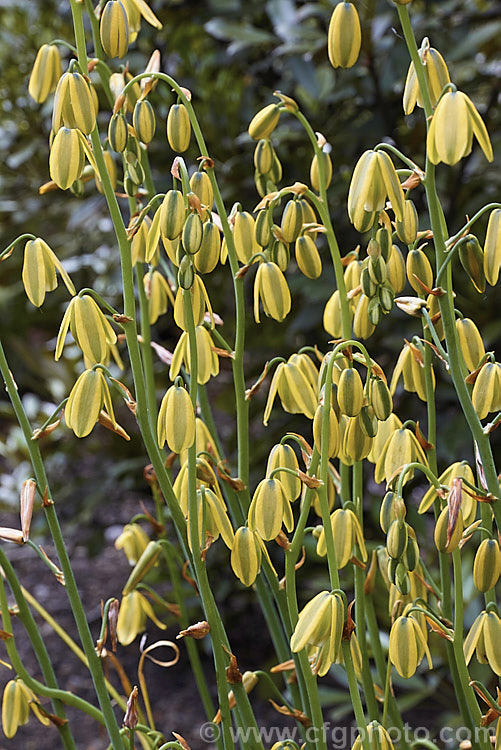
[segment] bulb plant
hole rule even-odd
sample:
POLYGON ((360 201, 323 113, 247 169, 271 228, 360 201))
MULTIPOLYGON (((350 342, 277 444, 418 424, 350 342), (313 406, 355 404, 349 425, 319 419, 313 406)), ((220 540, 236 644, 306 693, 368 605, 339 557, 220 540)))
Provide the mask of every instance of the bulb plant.
MULTIPOLYGON (((474 102, 454 85, 445 58, 425 40, 418 48, 411 26, 411 0, 393 3, 411 59, 402 98, 405 115, 421 107, 427 128, 425 163, 385 142, 375 143, 355 164, 347 198, 348 215, 366 250, 348 254, 339 247, 328 207, 328 185, 336 175, 325 138, 315 131, 295 101, 280 92, 254 116, 247 131, 253 142, 257 207, 224 206, 214 161, 196 114, 196 96, 161 70, 158 51, 136 76, 122 62, 144 23, 162 25, 144 0, 113 0, 97 5, 70 0, 76 46, 66 45, 72 56, 64 73, 57 42, 40 47, 29 82, 31 98, 41 103, 55 91, 48 168, 51 180, 41 189, 82 194, 89 181, 105 196, 120 255, 123 297, 117 309, 92 289, 77 290, 47 240, 26 234, 14 239, 0 256, 5 261, 25 243, 22 278, 29 303, 40 308, 61 277, 70 296, 57 338, 55 360, 62 358, 68 332, 82 353, 81 373, 66 398, 40 428, 31 426, 0 344, 0 369, 31 458, 33 475, 21 487, 21 529, 0 528, 1 540, 38 547, 29 537, 31 512, 38 493, 61 566, 40 557, 64 583, 81 642, 79 647, 20 585, 3 543, 0 547, 0 605, 6 657, 16 674, 3 691, 2 724, 7 738, 28 720, 30 705, 41 724, 55 723, 64 749, 77 747, 65 706, 77 707, 103 726, 112 749, 188 747, 184 739, 167 740, 171 727, 155 726, 142 666, 146 651, 163 644, 186 649, 208 721, 221 725, 216 747, 234 749, 236 727, 254 739, 246 747, 265 748, 253 710, 251 691, 260 680, 278 694, 285 713, 297 721, 298 744, 289 740, 272 746, 327 749, 320 684, 335 662, 342 665, 358 732, 353 748, 414 748, 402 732, 393 742, 391 730, 404 730, 395 673, 404 681, 433 664, 434 651, 447 661, 456 697, 456 714, 479 750, 492 746, 485 726, 490 724, 501 748, 501 707, 490 689, 470 678, 473 657, 501 675, 501 626, 495 589, 501 573, 499 484, 490 441, 501 411, 501 364, 486 350, 477 324, 455 309, 453 279, 466 273, 477 292, 497 283, 501 261, 501 203, 486 204, 461 226, 448 229, 434 173, 457 163, 479 145, 488 161, 494 159, 488 133, 474 102), (104 605, 100 637, 94 642, 78 592, 43 462, 43 438, 64 422, 77 438, 85 438, 98 423, 124 439, 130 438, 118 421, 123 403, 132 412, 150 464, 145 474, 155 502, 156 517, 150 516, 150 534, 133 518, 116 542, 133 567, 122 591, 104 605), (263 314, 280 324, 295 306, 288 279, 295 272, 316 280, 331 262, 337 286, 325 304, 322 326, 333 339, 326 351, 311 347, 266 361, 259 381, 249 384, 244 365, 246 328, 253 325, 243 293, 253 295, 255 326, 263 314), (239 672, 246 655, 234 654, 215 591, 210 547, 219 542, 228 547, 226 575, 235 587, 250 587, 264 614, 280 668, 289 677, 279 688, 265 671, 239 672), (164 630, 166 610, 179 617, 181 646, 166 640, 148 647, 139 657, 139 687, 124 695, 104 677, 104 654, 134 642, 152 620, 164 630), (448 467, 438 466, 435 371, 440 369, 467 420, 475 466, 460 456, 448 467), (36 608, 80 657, 94 681, 97 705, 61 689, 30 609, 36 608), (266 466, 250 468, 249 403, 260 388, 269 387, 263 418, 265 426, 279 409, 303 419, 302 433, 288 432, 270 449, 266 466), (205 384, 218 376, 221 358, 231 361, 235 405, 236 465, 229 467, 212 413, 205 384), (311 175, 290 185, 273 137, 286 118, 297 118, 311 147, 311 175), (409 332, 389 378, 369 348, 375 327, 386 326, 396 307, 408 314, 409 332), (210 305, 211 273, 220 264, 235 308, 234 335, 230 339, 210 305), (156 192, 148 160, 148 143, 164 136, 172 154, 172 184, 165 194, 156 192), (7 601, 9 589, 40 664, 43 679, 32 678, 20 658, 7 601), (310 535, 330 581, 328 587, 307 595, 299 556, 310 535), (161 374, 154 367, 152 327, 165 314, 181 330, 172 357, 163 356, 161 374), (393 398, 399 383, 427 405, 427 429, 394 410, 393 398), (428 515, 434 534, 419 534, 406 518, 412 498, 406 485, 418 475, 426 487, 417 512, 428 515), (368 536, 364 485, 371 475, 380 488, 380 530, 368 536), (482 610, 467 633, 464 620, 463 577, 471 574, 482 610), (213 677, 205 678, 195 641, 210 635, 214 666, 213 677), (197 592, 198 624, 190 623, 180 567, 197 592), (164 125, 155 114, 155 87, 174 92, 164 125), (177 602, 168 605, 148 581, 170 579, 177 602), (385 590, 387 615, 382 616, 373 603, 376 583, 385 590), (474 233, 483 215, 490 214, 484 246, 474 233), (413 196, 422 192, 428 209, 419 216, 413 196), (38 701, 51 699, 49 712, 38 701)), ((334 7, 325 45, 333 67, 355 66, 362 41, 356 2, 341 2, 334 7)))

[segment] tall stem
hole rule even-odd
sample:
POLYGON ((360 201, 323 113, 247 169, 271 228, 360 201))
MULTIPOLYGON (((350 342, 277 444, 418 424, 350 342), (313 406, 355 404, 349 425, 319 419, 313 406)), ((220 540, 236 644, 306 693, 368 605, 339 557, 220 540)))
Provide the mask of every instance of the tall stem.
POLYGON ((66 548, 53 502, 38 443, 32 440, 32 430, 8 366, 2 345, 0 341, 0 368, 8 394, 28 448, 40 495, 47 498, 43 505, 51 535, 54 542, 65 579, 65 587, 84 651, 89 662, 89 667, 102 713, 114 750, 121 748, 121 738, 111 703, 107 691, 101 663, 96 653, 94 644, 66 548))

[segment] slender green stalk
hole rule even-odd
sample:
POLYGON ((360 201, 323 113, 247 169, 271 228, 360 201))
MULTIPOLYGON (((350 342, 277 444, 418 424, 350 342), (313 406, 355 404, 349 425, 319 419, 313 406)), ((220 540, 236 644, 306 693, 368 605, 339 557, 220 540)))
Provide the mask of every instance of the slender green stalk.
MULTIPOLYGON (((365 599, 364 588, 365 579, 364 570, 355 565, 354 569, 355 587, 355 612, 356 632, 362 655, 362 679, 367 709, 370 720, 379 720, 379 710, 374 690, 374 685, 369 662, 366 629, 365 599)), ((353 500, 355 504, 357 517, 363 530, 363 509, 362 505, 363 489, 363 469, 361 461, 356 461, 353 467, 353 500)))
MULTIPOLYGON (((196 447, 195 442, 188 451, 189 538, 193 556, 193 565, 196 573, 198 586, 205 614, 211 628, 214 659, 220 706, 224 745, 226 749, 234 746, 230 731, 231 727, 225 670, 227 660, 223 648, 229 649, 229 643, 208 580, 205 561, 199 553, 200 547, 200 534, 198 518, 198 502, 196 484, 196 447)), ((197 401, 197 389, 198 363, 196 337, 190 293, 183 291, 185 315, 190 346, 190 395, 193 408, 196 409, 197 401)), ((247 694, 241 683, 232 686, 238 707, 247 727, 255 729, 256 747, 262 747, 262 743, 257 741, 259 734, 247 694)), ((200 502, 205 502, 201 497, 200 502)))
MULTIPOLYGON (((370 592, 365 598, 365 612, 367 621, 367 625, 370 636, 372 648, 380 682, 383 688, 385 686, 386 674, 386 662, 380 640, 379 631, 372 594, 370 592)), ((385 692, 385 699, 387 699, 387 710, 392 722, 393 726, 399 729, 400 733, 402 750, 407 750, 407 744, 404 740, 404 725, 394 696, 392 690, 387 697, 385 692)))
POLYGON ((65 579, 66 590, 83 648, 89 663, 89 669, 91 673, 96 692, 102 711, 99 715, 103 718, 115 750, 121 747, 121 741, 116 721, 106 687, 101 663, 95 651, 94 644, 68 555, 51 495, 38 443, 31 440, 32 432, 30 425, 6 360, 3 348, 0 341, 0 370, 4 380, 5 386, 24 436, 29 452, 37 483, 38 489, 42 497, 47 496, 44 506, 47 521, 52 538, 54 542, 65 579))
POLYGON ((149 318, 148 300, 144 286, 144 271, 141 263, 137 263, 135 267, 136 272, 140 311, 141 335, 142 340, 140 345, 145 379, 147 399, 147 409, 150 422, 152 429, 156 430, 157 412, 155 393, 155 384, 151 343, 151 329, 149 318))
POLYGON ((344 279, 344 274, 339 246, 330 217, 328 206, 325 165, 321 148, 318 144, 317 138, 311 126, 299 109, 294 115, 301 123, 305 129, 317 157, 319 176, 320 199, 308 190, 308 197, 315 196, 315 205, 326 231, 326 236, 328 243, 335 274, 337 288, 339 291, 343 339, 349 339, 351 335, 351 318, 348 299, 344 279))
MULTIPOLYGON (((207 684, 204 674, 197 645, 194 640, 188 638, 184 640, 187 649, 191 667, 204 708, 208 720, 212 720, 215 714, 215 709, 207 684)), ((162 547, 166 559, 169 572, 169 577, 172 584, 175 598, 180 610, 179 623, 182 629, 186 629, 190 623, 188 617, 185 599, 178 570, 174 558, 174 553, 170 543, 166 542, 162 547)), ((222 743, 219 737, 217 743, 218 747, 222 749, 222 743)))
MULTIPOLYGON (((469 392, 461 372, 461 360, 453 309, 452 275, 450 265, 448 265, 443 287, 447 294, 439 298, 439 303, 445 335, 451 378, 459 400, 480 455, 489 491, 497 498, 500 494, 497 473, 490 444, 489 436, 484 434, 482 426, 473 406, 469 392)), ((424 182, 434 240, 437 268, 441 267, 447 256, 446 238, 445 234, 446 230, 443 214, 436 190, 435 177, 435 167, 427 156, 426 175, 424 182)), ((398 5, 397 8, 404 35, 411 58, 414 63, 424 106, 424 111, 428 122, 433 113, 425 75, 410 22, 407 6, 398 5)), ((494 502, 492 506, 498 528, 501 528, 501 506, 494 502)))
MULTIPOLYGON (((332 382, 332 371, 338 346, 333 351, 326 369, 326 375, 324 389, 324 407, 322 418, 320 465, 320 478, 323 483, 318 492, 321 510, 322 522, 325 538, 331 589, 339 589, 340 585, 337 564, 337 558, 328 502, 327 486, 328 482, 328 456, 329 434, 329 414, 331 402, 332 382)), ((351 699, 353 704, 355 716, 358 728, 361 734, 363 750, 368 750, 368 740, 365 734, 366 721, 360 696, 348 642, 343 641, 342 646, 351 699)))
MULTIPOLYGON (((461 557, 460 549, 456 549, 452 554, 454 574, 454 633, 453 648, 461 686, 472 716, 475 728, 480 727, 481 717, 481 712, 474 692, 470 684, 470 678, 465 660, 463 648, 463 587, 461 557)), ((478 746, 483 750, 489 750, 491 744, 485 741, 483 737, 478 737, 478 746)))
MULTIPOLYGON (((16 672, 22 679, 29 688, 33 690, 36 694, 48 697, 54 700, 76 708, 87 714, 101 724, 106 725, 102 712, 91 704, 79 697, 67 691, 49 687, 31 677, 25 668, 19 656, 15 642, 15 637, 5 639, 4 643, 11 663, 16 672)), ((12 634, 13 630, 3 578, 0 575, 0 608, 2 620, 2 626, 5 631, 12 634)), ((122 744, 119 734, 119 742, 113 746, 114 750, 122 750, 122 744)))
MULTIPOLYGON (((27 602, 14 570, 8 558, 0 545, 0 565, 18 606, 19 616, 22 621, 32 645, 46 683, 49 688, 58 689, 57 679, 44 642, 27 602)), ((64 747, 70 750, 77 748, 70 728, 67 722, 63 703, 54 698, 52 702, 54 712, 64 723, 57 727, 64 747)))

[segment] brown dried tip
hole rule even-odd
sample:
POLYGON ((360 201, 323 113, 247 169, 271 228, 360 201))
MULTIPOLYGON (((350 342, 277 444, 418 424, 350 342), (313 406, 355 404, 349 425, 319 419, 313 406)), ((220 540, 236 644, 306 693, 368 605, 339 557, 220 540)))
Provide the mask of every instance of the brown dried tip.
POLYGON ((202 562, 205 562, 207 554, 214 541, 215 541, 213 535, 208 532, 206 532, 206 539, 205 544, 203 548, 201 548, 201 553, 200 558, 202 562))
POLYGON ((432 450, 435 446, 427 440, 420 429, 418 421, 416 421, 415 435, 418 441, 421 446, 425 451, 432 450))
POLYGON ((196 157, 198 161, 202 162, 202 168, 207 169, 213 169, 215 164, 214 165, 214 161, 211 157, 203 155, 205 156, 196 157))
POLYGON ((304 727, 308 727, 312 726, 312 722, 303 712, 298 709, 292 709, 284 705, 281 706, 271 699, 269 701, 276 711, 281 714, 287 716, 294 718, 297 721, 304 727))
POLYGON ((346 255, 341 258, 341 263, 343 267, 347 267, 351 263, 358 260, 359 255, 360 245, 357 245, 354 251, 351 251, 346 255))
POLYGON ((291 671, 295 670, 295 663, 293 659, 291 659, 274 666, 270 670, 271 673, 279 673, 287 671, 291 671))
POLYGON ((425 614, 425 618, 432 631, 434 632, 442 638, 450 641, 454 641, 453 633, 442 624, 439 625, 435 620, 425 614))
POLYGON ((41 195, 54 191, 59 190, 59 188, 57 184, 53 181, 48 181, 40 186, 39 189, 39 194, 41 195))
POLYGON ((98 63, 99 63, 99 58, 94 58, 88 61, 88 71, 89 73, 93 71, 98 63))
POLYGON ((123 314, 113 314, 112 318, 115 322, 123 324, 124 323, 132 322, 133 319, 123 314))
POLYGON ((169 365, 172 363, 173 355, 172 353, 157 343, 152 341, 151 346, 161 361, 165 364, 169 365))
POLYGON ((0 630, 0 640, 4 641, 8 640, 13 637, 13 634, 3 630, 0 630))
POLYGON ((122 94, 120 94, 115 101, 113 109, 113 114, 115 115, 123 106, 125 102, 125 96, 122 94))
POLYGON ((313 475, 311 476, 302 471, 303 470, 298 469, 297 474, 300 480, 309 488, 316 489, 324 485, 323 481, 317 478, 313 475))
POLYGON ((242 682, 242 674, 238 668, 236 656, 227 650, 223 644, 223 648, 230 657, 230 662, 229 666, 225 669, 226 679, 229 684, 238 684, 242 682))
POLYGON ((28 541, 36 491, 36 482, 32 479, 28 479, 23 482, 20 493, 20 517, 22 534, 24 542, 28 541))
POLYGON ((343 629, 342 638, 344 640, 350 640, 352 634, 356 628, 355 623, 351 615, 351 611, 355 603, 355 600, 352 600, 348 606, 347 613, 347 618, 344 625, 343 629))
POLYGON ((368 572, 364 584, 364 596, 372 593, 374 589, 377 570, 377 555, 375 550, 372 551, 371 560, 368 572))
POLYGON ((21 530, 15 529, 8 527, 0 527, 0 539, 6 541, 15 543, 20 545, 24 544, 23 534, 21 530))
POLYGON ((143 477, 146 482, 151 486, 157 483, 157 477, 152 464, 148 464, 143 471, 143 477))
POLYGON ((211 346, 211 350, 215 352, 219 357, 224 358, 229 358, 234 359, 236 354, 232 351, 228 351, 228 350, 213 346, 211 346))
POLYGON ((248 272, 250 270, 251 266, 250 264, 245 264, 247 265, 242 266, 239 270, 235 275, 235 279, 237 279, 244 278, 248 272))
POLYGON ((183 749, 184 750, 191 750, 190 746, 188 744, 184 738, 176 732, 172 732, 172 734, 179 743, 183 749))
POLYGON ((172 164, 171 169, 171 175, 176 179, 181 181, 181 177, 179 169, 179 157, 175 157, 172 164))
POLYGON ((225 461, 220 461, 216 466, 216 472, 219 478, 226 482, 231 488, 237 492, 245 490, 246 486, 243 481, 239 478, 234 478, 230 476, 227 472, 224 466, 225 461))
POLYGON ((283 531, 280 531, 279 535, 274 540, 277 544, 277 545, 286 550, 290 549, 290 543, 287 537, 283 531))
MULTIPOLYGON (((285 109, 293 114, 299 110, 299 107, 295 100, 279 91, 280 90, 276 90, 273 94, 275 97, 279 98, 284 105, 285 109)), ((317 134, 318 137, 322 134, 317 134)))
POLYGON ((117 599, 113 599, 109 606, 108 613, 108 624, 111 642, 111 647, 113 652, 116 652, 117 642, 117 626, 119 610, 119 602, 117 599))
POLYGON ((182 568, 182 575, 185 581, 187 581, 193 588, 197 594, 198 595, 199 593, 197 585, 194 579, 189 576, 187 571, 189 566, 189 562, 185 561, 182 568))
POLYGON ((402 190, 411 190, 416 188, 421 182, 425 175, 420 171, 415 171, 401 184, 402 190))
POLYGON ((190 637, 199 640, 203 639, 210 631, 210 627, 208 621, 201 621, 189 626, 187 629, 185 629, 180 631, 176 638, 179 639, 185 637, 190 637))
POLYGON ((130 441, 130 437, 126 432, 118 423, 113 421, 109 415, 103 410, 101 410, 98 417, 98 421, 102 426, 120 436, 126 440, 126 441, 130 441))
POLYGON ((450 489, 448 497, 449 514, 447 530, 446 544, 449 545, 455 530, 457 524, 459 511, 461 506, 462 498, 462 487, 463 481, 461 477, 455 477, 452 481, 451 489, 450 489))
POLYGON ((137 726, 138 722, 138 689, 135 685, 132 691, 127 702, 127 707, 123 722, 123 726, 133 730, 137 726))
POLYGON ((57 420, 44 429, 34 428, 32 436, 32 440, 37 440, 42 438, 48 435, 54 431, 61 423, 64 410, 62 410, 57 420))
POLYGON ((245 391, 245 399, 248 400, 259 390, 267 375, 269 364, 268 360, 265 364, 263 371, 258 379, 251 388, 245 391))

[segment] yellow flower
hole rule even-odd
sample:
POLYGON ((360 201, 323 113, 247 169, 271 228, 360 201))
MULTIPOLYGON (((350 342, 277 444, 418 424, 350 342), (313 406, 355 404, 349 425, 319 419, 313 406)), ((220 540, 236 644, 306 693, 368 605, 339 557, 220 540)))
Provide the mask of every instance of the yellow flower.
POLYGON ((50 719, 40 709, 37 697, 29 687, 19 678, 8 682, 4 688, 2 704, 2 725, 5 736, 10 739, 15 736, 18 727, 27 723, 29 718, 29 712, 30 706, 35 715, 42 724, 46 726, 50 726, 50 719))
POLYGON ((75 295, 75 288, 70 278, 56 255, 43 239, 37 238, 27 242, 25 246, 22 278, 26 293, 33 305, 39 307, 43 304, 46 292, 54 290, 57 285, 56 270, 58 270, 70 294, 75 295))
POLYGON ((64 345, 66 335, 69 329, 78 346, 82 351, 86 364, 91 366, 97 364, 106 362, 109 356, 110 350, 117 340, 115 332, 97 304, 91 296, 87 295, 75 296, 70 302, 63 317, 57 338, 55 356, 56 361, 60 358, 64 345))
POLYGON ((138 634, 144 631, 146 626, 146 618, 148 617, 154 622, 156 626, 162 629, 166 628, 165 624, 158 620, 154 613, 152 605, 144 595, 136 590, 124 596, 123 596, 120 606, 117 625, 117 636, 120 643, 125 646, 130 644, 138 634))
POLYGON ((449 165, 454 165, 470 153, 472 148, 473 136, 477 139, 488 161, 493 161, 493 153, 488 133, 484 123, 474 105, 467 95, 460 91, 448 91, 439 101, 428 131, 427 142, 427 149, 429 157, 432 163, 436 164, 443 162, 449 165))
POLYGON ((358 231, 366 231, 373 225, 376 212, 381 211, 385 208, 387 197, 391 201, 393 210, 398 221, 402 221, 404 217, 405 203, 403 190, 391 158, 383 151, 367 150, 360 158, 355 167, 350 185, 348 197, 348 211, 350 219, 358 231))
POLYGON ((259 308, 259 302, 261 301, 265 314, 280 322, 284 320, 291 308, 291 298, 290 291, 283 273, 277 264, 272 262, 264 262, 259 265, 254 282, 254 314, 256 322, 260 323, 259 308))
POLYGON ((315 391, 311 383, 298 364, 290 361, 286 363, 279 363, 272 380, 263 418, 263 424, 267 425, 275 397, 278 391, 284 410, 289 413, 302 413, 310 419, 314 418, 317 405, 317 399, 315 391))
POLYGON ((130 565, 135 565, 146 548, 150 540, 143 528, 138 523, 132 523, 126 525, 115 541, 114 545, 116 549, 123 549, 130 565))
POLYGON ((66 425, 74 432, 77 437, 85 437, 91 432, 99 417, 100 413, 104 406, 115 427, 116 425, 111 398, 105 376, 101 369, 86 370, 80 375, 72 389, 65 408, 65 417, 66 425))
POLYGON ((292 652, 298 652, 307 646, 319 647, 320 649, 317 655, 317 664, 320 668, 316 670, 322 676, 327 672, 329 667, 338 657, 341 646, 341 640, 345 617, 345 608, 343 600, 339 594, 323 590, 307 603, 299 615, 297 623, 291 638, 291 648, 292 652))
POLYGON ((188 391, 183 387, 173 385, 168 389, 163 398, 158 415, 157 432, 159 447, 163 447, 166 440, 171 451, 178 454, 192 446, 195 439, 195 414, 188 391))
MULTIPOLYGON (((211 376, 216 376, 219 372, 219 361, 217 353, 214 350, 214 346, 209 331, 202 326, 195 326, 198 367, 197 381, 201 385, 207 383, 211 376)), ((182 363, 189 375, 191 364, 190 353, 190 347, 188 334, 185 330, 179 340, 174 351, 169 374, 170 379, 174 380, 179 373, 182 363)))

